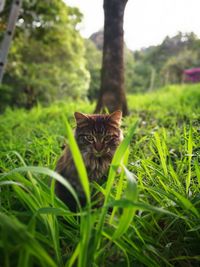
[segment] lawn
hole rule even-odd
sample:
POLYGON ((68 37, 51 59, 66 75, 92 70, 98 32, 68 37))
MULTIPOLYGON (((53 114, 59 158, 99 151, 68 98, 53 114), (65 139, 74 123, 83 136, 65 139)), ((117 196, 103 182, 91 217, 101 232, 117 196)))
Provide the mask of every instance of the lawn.
POLYGON ((80 178, 83 183, 88 199, 88 205, 75 216, 68 209, 54 194, 55 179, 63 179, 53 171, 62 150, 62 145, 69 142, 76 159, 79 155, 71 130, 76 125, 73 116, 74 111, 92 113, 95 105, 88 102, 74 101, 55 103, 48 107, 37 106, 29 111, 21 109, 14 110, 8 109, 0 117, 0 267, 59 266, 77 266, 81 267, 98 266, 102 267, 115 266, 148 266, 152 267, 161 266, 200 266, 200 260, 200 84, 195 85, 168 86, 157 91, 141 94, 128 96, 130 115, 123 119, 122 126, 125 138, 123 143, 117 151, 109 171, 107 183, 101 187, 97 184, 91 185, 104 194, 105 200, 103 207, 97 209, 92 206, 89 183, 80 159, 77 164, 82 174, 80 178), (120 165, 122 171, 119 175, 117 170, 120 165))

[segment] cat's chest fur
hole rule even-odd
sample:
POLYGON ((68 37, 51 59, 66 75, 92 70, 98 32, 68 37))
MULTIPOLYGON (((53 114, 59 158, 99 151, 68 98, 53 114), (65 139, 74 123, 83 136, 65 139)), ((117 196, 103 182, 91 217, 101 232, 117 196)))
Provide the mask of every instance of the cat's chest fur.
MULTIPOLYGON (((105 175, 107 174, 109 167, 112 158, 107 156, 98 157, 98 158, 91 154, 86 152, 81 152, 88 176, 89 181, 92 182, 92 181, 101 182, 101 178, 105 175)), ((79 182, 78 181, 78 175, 73 159, 72 155, 68 147, 66 149, 63 156, 57 166, 60 173, 65 177, 72 181, 73 179, 74 184, 79 182)))
POLYGON ((88 176, 90 181, 95 181, 100 183, 101 181, 101 179, 105 174, 106 176, 111 162, 111 158, 104 156, 96 158, 97 157, 93 156, 85 154, 85 156, 83 153, 83 159, 87 170, 88 176))

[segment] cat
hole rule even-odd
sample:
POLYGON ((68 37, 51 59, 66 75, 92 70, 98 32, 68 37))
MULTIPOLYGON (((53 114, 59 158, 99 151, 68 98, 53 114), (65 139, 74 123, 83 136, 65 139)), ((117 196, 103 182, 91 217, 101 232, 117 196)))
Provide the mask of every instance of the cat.
MULTIPOLYGON (((74 115, 76 122, 76 126, 74 134, 85 164, 88 176, 90 182, 95 181, 100 185, 105 182, 105 178, 114 154, 116 150, 123 138, 122 130, 120 128, 122 115, 121 111, 116 111, 111 114, 93 114, 91 115, 75 112, 74 115)), ((85 206, 86 200, 73 160, 70 150, 67 145, 62 155, 57 162, 56 171, 68 180, 77 193, 82 207, 85 206)), ((56 195, 68 206, 71 211, 76 211, 76 203, 69 191, 62 186, 59 182, 56 182, 56 195)))

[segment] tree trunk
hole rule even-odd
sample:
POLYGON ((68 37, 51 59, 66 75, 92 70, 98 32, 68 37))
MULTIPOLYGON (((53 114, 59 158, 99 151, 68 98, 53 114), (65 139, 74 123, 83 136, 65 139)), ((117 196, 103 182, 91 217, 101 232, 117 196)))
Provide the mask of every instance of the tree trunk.
POLYGON ((15 27, 18 17, 22 1, 23 0, 13 0, 11 9, 8 22, 7 28, 5 33, 4 38, 1 45, 0 58, 0 83, 2 82, 4 71, 5 66, 7 57, 11 43, 15 27))
POLYGON ((5 0, 0 0, 0 14, 3 10, 5 5, 5 0))
POLYGON ((107 108, 110 112, 117 110, 122 110, 124 116, 128 114, 128 111, 125 93, 124 82, 124 55, 123 51, 124 45, 124 38, 123 24, 124 12, 126 4, 128 0, 104 0, 104 37, 103 58, 101 76, 101 85, 99 97, 95 112, 98 113, 107 108))

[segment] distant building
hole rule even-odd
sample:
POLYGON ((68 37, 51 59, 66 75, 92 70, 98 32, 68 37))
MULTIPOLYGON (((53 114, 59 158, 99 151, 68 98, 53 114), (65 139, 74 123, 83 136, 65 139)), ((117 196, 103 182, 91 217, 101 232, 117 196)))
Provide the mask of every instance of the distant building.
POLYGON ((185 70, 184 69, 183 78, 184 82, 195 83, 196 83, 200 82, 200 68, 193 68, 185 70))

